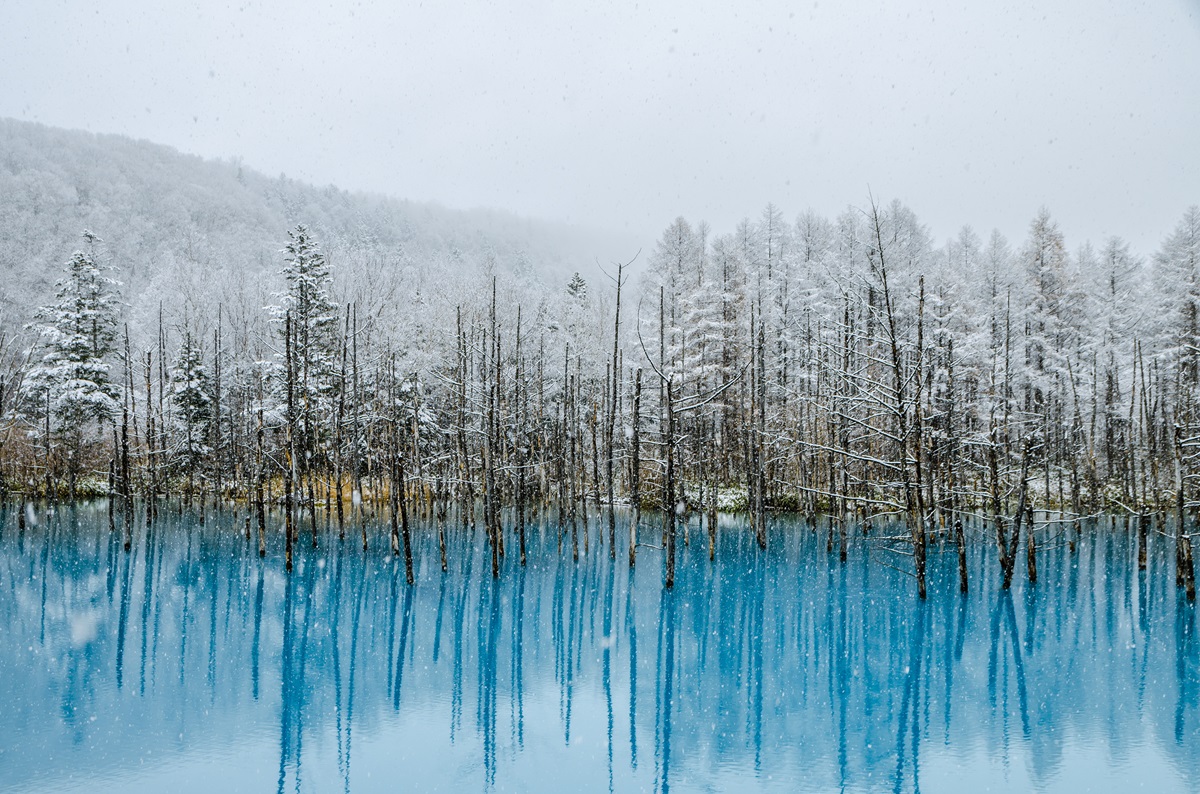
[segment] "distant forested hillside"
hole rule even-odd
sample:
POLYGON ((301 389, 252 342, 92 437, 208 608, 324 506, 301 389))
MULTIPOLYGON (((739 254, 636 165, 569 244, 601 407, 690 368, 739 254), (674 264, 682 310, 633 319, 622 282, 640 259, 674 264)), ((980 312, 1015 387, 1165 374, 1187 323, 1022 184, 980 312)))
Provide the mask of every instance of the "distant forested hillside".
POLYGON ((561 293, 574 270, 591 267, 604 246, 599 235, 486 210, 465 211, 305 184, 282 175, 270 178, 232 161, 205 160, 154 143, 0 119, 0 302, 10 333, 29 319, 36 307, 49 299, 67 257, 81 246, 85 228, 100 238, 97 255, 122 285, 119 292, 134 335, 153 333, 161 302, 165 317, 214 317, 219 304, 234 320, 241 314, 247 322, 283 287, 279 276, 288 229, 303 222, 318 239, 333 267, 337 300, 358 302, 363 313, 414 319, 415 308, 442 301, 461 302, 464 288, 491 281, 486 275, 496 273, 528 298, 546 288, 561 293))

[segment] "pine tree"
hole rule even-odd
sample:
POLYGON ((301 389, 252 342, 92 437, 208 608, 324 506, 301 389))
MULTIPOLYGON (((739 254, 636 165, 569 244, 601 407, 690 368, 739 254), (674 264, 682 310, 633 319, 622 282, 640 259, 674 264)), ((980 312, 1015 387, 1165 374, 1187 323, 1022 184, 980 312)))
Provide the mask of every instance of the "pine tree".
POLYGON ((115 351, 119 305, 115 289, 120 283, 104 275, 90 250, 98 239, 89 232, 84 232, 89 252, 76 251, 64 265, 65 275, 56 284, 55 303, 38 309, 34 326, 39 331, 43 353, 41 359, 31 370, 25 385, 27 401, 35 414, 48 411, 62 433, 76 437, 91 423, 102 424, 112 419, 118 407, 119 390, 110 380, 110 360, 115 351))
POLYGON ((586 302, 587 298, 587 283, 582 277, 578 271, 575 271, 567 286, 567 291, 571 298, 581 303, 586 302))
POLYGON ((172 376, 171 402, 174 408, 182 442, 175 450, 175 465, 178 471, 187 475, 190 484, 197 473, 202 471, 213 450, 206 442, 207 433, 213 414, 212 382, 204 363, 204 351, 190 330, 185 330, 172 376))
POLYGON ((282 273, 288 285, 280 306, 274 307, 274 313, 282 332, 284 316, 290 313, 293 338, 295 377, 299 392, 296 397, 299 408, 299 419, 306 433, 316 433, 318 417, 329 416, 338 381, 337 367, 339 308, 332 300, 329 293, 332 277, 327 259, 306 226, 302 224, 288 231, 289 241, 285 248, 285 264, 282 273))
MULTIPOLYGON (((316 498, 315 472, 330 460, 317 455, 326 448, 322 442, 331 435, 329 421, 334 415, 339 380, 337 367, 339 310, 328 294, 332 279, 327 260, 305 225, 301 224, 288 232, 289 241, 285 248, 285 266, 282 271, 288 285, 281 304, 274 309, 284 335, 285 372, 280 379, 286 411, 288 516, 291 520, 291 497, 297 497, 302 510, 306 505, 314 549, 317 544, 316 498)), ((287 565, 291 569, 290 550, 287 565)))

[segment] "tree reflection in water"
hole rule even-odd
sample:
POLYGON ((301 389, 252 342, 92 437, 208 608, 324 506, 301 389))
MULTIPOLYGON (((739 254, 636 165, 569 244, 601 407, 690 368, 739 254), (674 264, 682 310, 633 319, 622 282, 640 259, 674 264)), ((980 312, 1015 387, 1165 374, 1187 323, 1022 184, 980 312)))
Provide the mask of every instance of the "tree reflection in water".
POLYGON ((1155 543, 1148 571, 1137 571, 1135 533, 1121 520, 1102 520, 1085 532, 1074 554, 1065 545, 1043 549, 1041 584, 1000 593, 992 546, 978 541, 970 550, 972 593, 959 595, 954 553, 931 555, 929 601, 917 601, 910 580, 858 544, 844 565, 805 524, 780 522, 765 553, 736 519, 721 528, 715 563, 704 548, 682 546, 675 589, 663 590, 661 552, 646 548, 633 571, 598 546, 578 562, 558 553, 553 528, 533 529, 526 569, 509 559, 499 580, 491 580, 478 536, 450 534, 450 573, 441 573, 433 532, 418 532, 419 577, 413 588, 386 555, 333 541, 303 553, 290 577, 276 554, 263 559, 240 537, 234 516, 160 523, 140 536, 127 556, 99 510, 79 507, 19 532, 10 514, 0 536, 0 703, 10 718, 0 738, 0 787, 122 789, 268 787, 281 791, 415 787, 626 790, 630 789, 937 790, 984 778, 1012 788, 1062 788, 1135 780, 1162 790, 1195 790, 1200 784, 1197 695, 1200 678, 1194 609, 1176 596, 1169 544, 1155 543), (185 773, 199 763, 208 771, 200 778, 185 773))

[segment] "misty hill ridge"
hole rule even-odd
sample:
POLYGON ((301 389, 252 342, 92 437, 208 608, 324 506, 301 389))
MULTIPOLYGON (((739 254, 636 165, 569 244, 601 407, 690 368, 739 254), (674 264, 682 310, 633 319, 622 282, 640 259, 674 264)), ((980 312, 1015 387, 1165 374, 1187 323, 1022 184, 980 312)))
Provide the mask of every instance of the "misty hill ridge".
POLYGON ((310 185, 284 176, 268 177, 231 160, 208 160, 161 145, 121 136, 74 131, 0 118, 0 303, 7 313, 27 318, 35 304, 46 299, 66 257, 81 244, 81 231, 88 228, 104 240, 104 258, 118 269, 123 295, 135 314, 163 300, 177 308, 183 304, 237 303, 255 293, 269 294, 279 267, 279 252, 289 227, 305 222, 322 242, 335 264, 348 257, 406 272, 418 287, 431 276, 471 269, 563 278, 594 260, 596 236, 559 224, 521 219, 498 210, 452 210, 440 206, 310 185))

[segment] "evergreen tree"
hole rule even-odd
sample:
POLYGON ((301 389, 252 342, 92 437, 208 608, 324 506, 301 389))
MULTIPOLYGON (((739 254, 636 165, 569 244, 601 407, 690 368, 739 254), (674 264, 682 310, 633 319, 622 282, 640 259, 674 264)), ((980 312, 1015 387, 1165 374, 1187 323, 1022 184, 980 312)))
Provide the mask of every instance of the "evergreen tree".
POLYGON ((119 306, 115 289, 119 283, 104 275, 90 250, 98 239, 89 232, 84 232, 89 252, 76 251, 64 265, 65 274, 56 284, 55 303, 38 309, 34 326, 39 331, 43 353, 39 362, 33 366, 25 384, 27 401, 35 414, 49 411, 60 432, 76 435, 91 423, 102 424, 112 419, 118 407, 119 388, 111 382, 110 360, 115 350, 119 306))
POLYGON ((575 271, 567 286, 567 291, 571 298, 581 303, 586 302, 587 296, 587 282, 583 279, 578 271, 575 271))
POLYGON ((282 273, 288 284, 280 305, 273 308, 282 333, 285 315, 290 314, 297 395, 301 421, 308 432, 316 432, 318 417, 328 416, 336 388, 339 310, 332 300, 329 292, 332 278, 327 259, 306 226, 302 224, 288 231, 289 241, 285 248, 285 264, 282 273))
POLYGON ((212 454, 212 449, 206 442, 213 411, 212 381, 204 364, 204 351, 189 328, 184 333, 172 375, 171 400, 182 441, 175 451, 174 460, 176 468, 187 475, 190 483, 196 473, 202 471, 206 462, 212 454))

